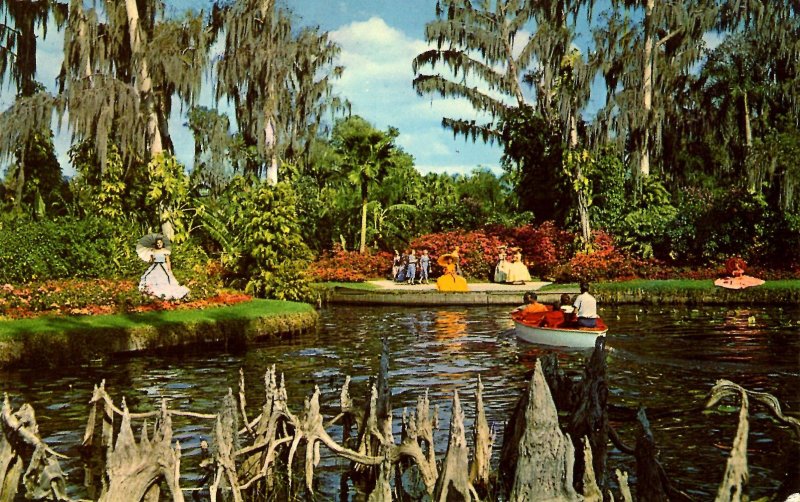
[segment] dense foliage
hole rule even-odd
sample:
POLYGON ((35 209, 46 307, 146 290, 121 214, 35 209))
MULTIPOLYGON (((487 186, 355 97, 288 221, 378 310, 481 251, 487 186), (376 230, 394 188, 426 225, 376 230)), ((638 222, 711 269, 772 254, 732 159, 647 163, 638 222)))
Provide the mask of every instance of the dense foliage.
POLYGON ((332 81, 347 70, 334 65, 339 47, 317 28, 301 28, 285 6, 238 0, 218 4, 211 15, 168 16, 158 2, 143 0, 106 12, 110 5, 75 2, 54 11, 63 26, 65 60, 57 91, 49 93, 35 82, 36 28, 49 24, 48 2, 36 7, 36 24, 22 23, 16 8, 0 23, 8 37, 0 45, 0 82, 15 86, 18 96, 0 116, 0 158, 8 164, 1 186, 0 282, 16 283, 67 278, 135 278, 143 269, 132 249, 140 234, 165 231, 174 239, 173 261, 180 280, 219 280, 261 297, 309 299, 309 278, 358 281, 388 273, 391 250, 428 249, 434 259, 460 245, 462 271, 473 280, 489 278, 500 244, 519 247, 534 276, 562 280, 659 277, 679 268, 689 274, 714 274, 730 256, 740 256, 757 269, 792 275, 800 266, 800 166, 800 122, 798 111, 798 7, 790 2, 760 2, 758 10, 738 9, 735 2, 655 2, 607 2, 602 15, 591 18, 592 48, 583 55, 573 41, 591 2, 495 2, 496 13, 462 0, 441 1, 425 34, 433 45, 413 60, 417 93, 465 98, 488 122, 446 116, 442 125, 472 140, 496 141, 503 147, 502 175, 480 166, 469 174, 421 173, 397 141, 401 132, 391 126, 382 130, 347 111, 346 101, 332 93, 332 81), (189 110, 189 126, 195 136, 195 160, 190 169, 177 161, 168 127, 179 108, 189 110), (54 112, 66 119, 73 141, 69 153, 76 175, 64 180, 49 127, 54 112), (217 98, 231 100, 233 113, 193 106, 204 85, 213 43, 222 43, 224 55, 209 81, 217 98), (593 94, 597 79, 606 84, 604 100, 593 94), (706 46, 704 35, 714 32, 721 43, 706 46), (477 36, 463 38, 464 27, 477 36))

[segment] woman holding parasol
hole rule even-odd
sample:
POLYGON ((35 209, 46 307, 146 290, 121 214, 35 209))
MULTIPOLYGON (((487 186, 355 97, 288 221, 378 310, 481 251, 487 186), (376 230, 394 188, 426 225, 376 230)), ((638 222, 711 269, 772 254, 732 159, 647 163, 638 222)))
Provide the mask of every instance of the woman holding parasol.
POLYGON ((138 256, 144 261, 151 264, 141 277, 138 288, 140 292, 165 300, 177 300, 186 297, 189 293, 189 289, 179 284, 172 273, 170 259, 171 249, 170 240, 161 234, 151 233, 141 238, 137 244, 136 249, 138 256))
POLYGON ((458 261, 457 257, 451 253, 449 254, 443 254, 438 258, 437 263, 445 269, 445 273, 437 279, 437 289, 440 291, 453 291, 464 292, 468 291, 467 283, 464 277, 457 274, 456 269, 458 261))

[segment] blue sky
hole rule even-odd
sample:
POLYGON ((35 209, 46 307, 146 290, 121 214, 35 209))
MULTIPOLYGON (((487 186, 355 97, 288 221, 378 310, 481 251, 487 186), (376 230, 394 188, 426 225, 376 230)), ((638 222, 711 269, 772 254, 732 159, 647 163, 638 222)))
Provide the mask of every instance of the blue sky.
MULTIPOLYGON (((468 173, 478 167, 488 167, 499 174, 500 148, 457 138, 440 126, 442 115, 452 115, 470 118, 476 116, 467 103, 454 100, 418 96, 412 88, 411 60, 427 47, 423 39, 425 23, 435 18, 435 0, 404 0, 400 1, 368 0, 329 1, 323 0, 283 0, 295 14, 300 25, 317 26, 331 33, 331 38, 341 46, 340 64, 345 65, 345 74, 334 85, 334 91, 351 102, 353 113, 360 115, 382 130, 392 126, 399 128, 398 144, 414 157, 417 168, 423 173, 432 172, 468 173)), ((52 92, 55 88, 55 78, 61 65, 63 34, 51 27, 45 40, 40 36, 37 56, 38 78, 52 92)), ((170 130, 178 158, 187 166, 192 165, 193 146, 191 134, 185 126, 186 116, 176 105, 170 123, 170 130)), ((66 122, 61 131, 56 131, 56 149, 65 175, 74 174, 66 152, 70 143, 66 122)), ((209 4, 203 1, 183 0, 166 0, 168 14, 175 14, 209 4)), ((198 104, 209 107, 215 107, 210 86, 206 86, 198 104)), ((12 103, 13 93, 6 87, 0 97, 0 109, 5 109, 12 103)), ((220 102, 219 107, 225 110, 225 104, 220 102)))
MULTIPOLYGON (((423 173, 432 172, 468 173, 478 167, 488 167, 499 174, 501 151, 499 147, 456 138, 440 125, 442 116, 477 118, 467 101, 417 95, 412 88, 411 60, 428 47, 424 40, 424 25, 435 18, 435 0, 282 0, 297 16, 300 25, 317 26, 331 33, 331 38, 341 46, 340 64, 345 65, 345 74, 334 85, 335 92, 352 102, 352 112, 362 116, 382 130, 392 125, 400 130, 398 143, 415 158, 416 167, 423 173)), ((39 80, 52 89, 62 58, 61 47, 63 36, 53 28, 48 31, 47 40, 41 40, 38 58, 39 80)), ((188 166, 192 164, 193 138, 185 126, 185 113, 174 107, 170 127, 178 158, 188 166)), ((206 7, 211 4, 205 0, 166 0, 167 14, 178 14, 186 10, 206 7)), ((68 133, 64 130, 55 140, 65 174, 74 173, 65 154, 69 144, 68 133)), ((200 98, 199 106, 215 107, 208 84, 200 98)), ((12 94, 6 90, 0 97, 0 108, 9 107, 12 94)), ((602 85, 595 85, 594 101, 602 100, 602 85)), ((588 109, 596 109, 600 104, 591 102, 588 109)), ((588 44, 588 39, 584 38, 577 43, 588 44)), ((579 47, 585 52, 589 47, 579 47)))
POLYGON ((442 116, 452 114, 469 118, 476 116, 467 102, 450 99, 419 97, 412 87, 413 74, 411 66, 412 59, 428 47, 424 40, 425 23, 435 18, 435 0, 286 0, 285 4, 295 13, 302 25, 317 26, 331 33, 331 38, 341 46, 340 64, 345 66, 344 76, 334 84, 335 92, 351 101, 353 113, 360 115, 382 130, 391 125, 400 130, 398 142, 406 151, 414 156, 417 168, 423 172, 470 172, 481 165, 500 173, 500 148, 453 137, 452 133, 440 127, 442 116))

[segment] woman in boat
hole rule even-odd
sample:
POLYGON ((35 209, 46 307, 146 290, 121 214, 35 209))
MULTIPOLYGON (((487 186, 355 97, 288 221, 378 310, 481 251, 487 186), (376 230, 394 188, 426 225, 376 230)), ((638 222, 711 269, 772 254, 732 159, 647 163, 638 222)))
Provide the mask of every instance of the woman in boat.
POLYGON ((574 324, 574 308, 571 303, 571 299, 569 294, 565 293, 560 296, 559 300, 554 306, 553 310, 546 313, 545 316, 543 325, 546 327, 555 328, 564 328, 574 324))
POLYGON ((506 275, 506 282, 514 284, 523 284, 532 281, 532 279, 526 266, 522 261, 522 255, 518 248, 515 248, 513 258, 508 267, 508 271, 506 275))
POLYGON ((468 291, 467 283, 465 279, 456 272, 456 266, 457 262, 455 257, 451 254, 443 254, 436 262, 444 268, 444 272, 436 281, 438 291, 455 292, 464 292, 468 291))

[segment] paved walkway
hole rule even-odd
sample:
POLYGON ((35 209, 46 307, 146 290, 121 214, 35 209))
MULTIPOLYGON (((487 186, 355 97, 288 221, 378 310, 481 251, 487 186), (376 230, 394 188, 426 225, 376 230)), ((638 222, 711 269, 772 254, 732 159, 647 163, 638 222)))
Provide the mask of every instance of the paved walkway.
MULTIPOLYGON (((504 284, 494 283, 468 283, 469 292, 501 291, 502 292, 523 292, 533 290, 537 290, 546 285, 551 284, 550 282, 527 282, 523 285, 504 284)), ((405 291, 423 291, 436 290, 435 279, 428 284, 420 284, 410 285, 403 283, 398 283, 388 280, 369 281, 369 283, 382 290, 405 291)))

